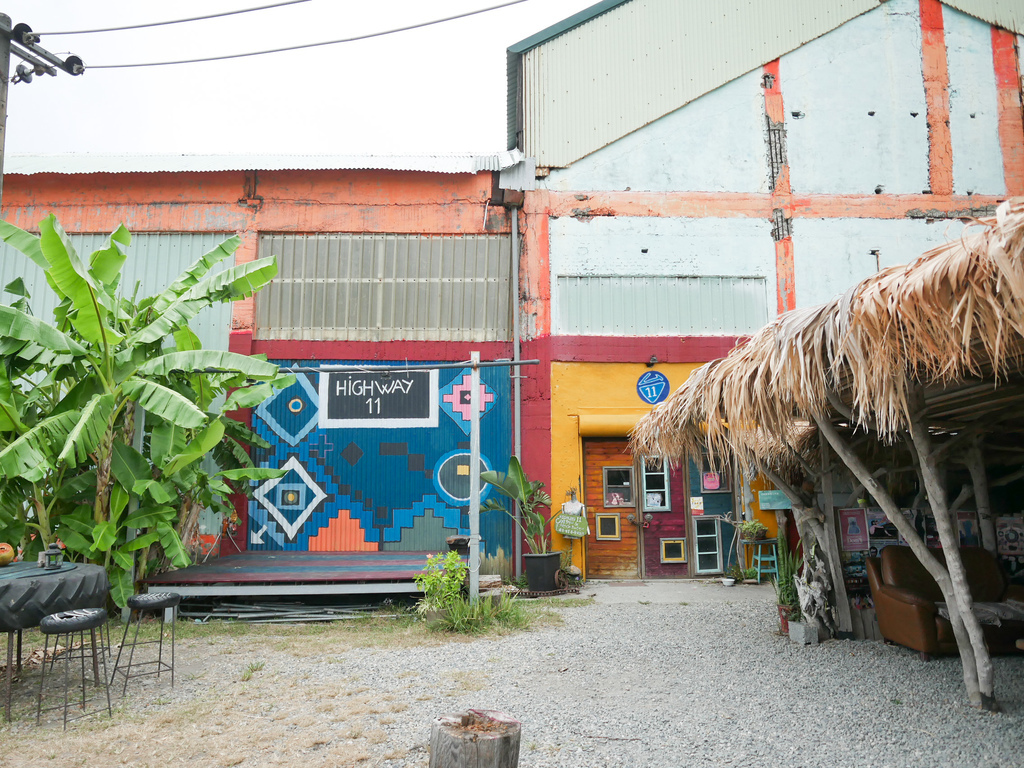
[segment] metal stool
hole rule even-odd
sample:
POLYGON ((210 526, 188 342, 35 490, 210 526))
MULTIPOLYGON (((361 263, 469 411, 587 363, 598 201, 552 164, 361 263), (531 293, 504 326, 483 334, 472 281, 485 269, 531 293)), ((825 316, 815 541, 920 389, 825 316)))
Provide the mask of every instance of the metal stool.
POLYGON ((126 692, 129 679, 133 676, 140 677, 151 675, 159 675, 166 670, 170 672, 172 688, 174 683, 175 624, 174 620, 175 610, 182 598, 178 593, 146 593, 134 595, 128 598, 127 603, 130 612, 111 678, 111 683, 120 672, 124 677, 123 693, 126 692), (160 627, 157 640, 137 641, 142 614, 146 611, 154 611, 160 613, 160 627), (165 614, 169 609, 171 614, 170 664, 163 660, 163 633, 165 621, 165 614), (158 651, 155 659, 134 663, 134 655, 137 647, 158 644, 158 651), (133 620, 136 626, 126 668, 121 668, 120 661, 128 632, 133 620), (137 668, 154 667, 150 671, 132 672, 133 666, 137 668))
POLYGON ((752 548, 752 555, 751 566, 757 570, 757 578, 759 584, 762 579, 762 575, 778 575, 777 566, 776 544, 774 540, 756 540, 751 542, 752 548))
MULTIPOLYGON (((66 731, 68 719, 73 720, 92 713, 85 711, 88 701, 86 694, 87 670, 86 659, 91 658, 92 682, 97 687, 103 686, 106 696, 108 714, 112 716, 105 654, 101 644, 97 643, 97 628, 101 628, 107 621, 107 611, 101 608, 89 608, 72 610, 49 615, 41 620, 39 627, 45 638, 43 663, 41 667, 40 689, 37 707, 37 725, 41 720, 46 674, 46 654, 49 649, 49 637, 55 635, 54 656, 49 665, 52 673, 60 640, 64 638, 65 649, 62 653, 64 660, 63 724, 66 731), (69 718, 69 691, 72 660, 81 660, 81 714, 69 718), (86 647, 85 630, 90 632, 90 646, 86 647), (102 678, 99 670, 100 660, 103 666, 102 678), (75 647, 76 635, 80 644, 75 647)), ((44 710, 49 711, 60 708, 60 704, 44 710)))

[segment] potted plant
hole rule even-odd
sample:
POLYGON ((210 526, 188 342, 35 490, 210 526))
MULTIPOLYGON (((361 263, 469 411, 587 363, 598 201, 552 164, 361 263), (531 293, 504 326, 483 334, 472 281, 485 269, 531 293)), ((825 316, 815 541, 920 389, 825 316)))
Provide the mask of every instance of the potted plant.
POLYGON ((795 579, 799 570, 802 559, 800 554, 801 544, 797 544, 796 551, 791 552, 784 536, 780 535, 778 543, 777 568, 778 574, 773 583, 775 587, 781 628, 781 632, 788 634, 790 621, 797 621, 800 617, 799 595, 796 588, 795 579))
POLYGON ((486 470, 480 474, 481 480, 493 486, 498 493, 516 502, 522 516, 517 520, 498 500, 490 499, 481 510, 501 510, 512 516, 526 540, 530 553, 524 556, 526 576, 529 590, 533 592, 547 592, 556 590, 556 577, 559 570, 561 553, 551 551, 549 529, 551 520, 537 509, 550 506, 552 499, 543 489, 544 483, 537 481, 530 481, 526 476, 518 459, 511 456, 507 473, 486 470))
POLYGON ((752 541, 767 538, 768 528, 758 520, 745 520, 739 523, 741 538, 752 541))
POLYGON ((456 551, 449 551, 443 555, 439 553, 428 557, 423 571, 414 577, 415 584, 423 592, 423 596, 417 604, 417 611, 429 621, 436 620, 444 616, 454 603, 462 600, 462 589, 468 569, 461 557, 456 551))

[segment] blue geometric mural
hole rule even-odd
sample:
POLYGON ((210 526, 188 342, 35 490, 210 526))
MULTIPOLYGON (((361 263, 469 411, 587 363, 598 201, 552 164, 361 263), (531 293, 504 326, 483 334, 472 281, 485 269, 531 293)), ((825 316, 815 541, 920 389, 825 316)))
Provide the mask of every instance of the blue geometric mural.
MULTIPOLYGON (((260 550, 322 550, 328 527, 340 525, 357 532, 361 549, 445 550, 445 536, 468 533, 470 397, 470 368, 465 368, 449 379, 450 370, 441 370, 441 386, 436 375, 403 378, 401 372, 369 370, 371 363, 354 361, 274 361, 283 366, 367 365, 367 370, 356 374, 298 373, 294 385, 277 393, 254 410, 253 429, 271 445, 254 457, 259 465, 287 469, 285 477, 259 483, 249 506, 249 548, 260 550), (395 399, 420 387, 420 398, 408 406, 395 399), (428 380, 436 387, 427 398, 421 389, 428 380), (331 401, 337 392, 350 398, 341 403, 331 401), (398 415, 389 421, 389 407, 398 415), (327 421, 344 427, 321 426, 327 421)), ((485 368, 480 371, 481 470, 507 467, 511 448, 510 370, 503 368, 485 368)), ((507 516, 500 512, 482 512, 481 519, 482 553, 511 552, 512 530, 507 516)), ((490 487, 483 488, 481 501, 486 499, 490 487)))

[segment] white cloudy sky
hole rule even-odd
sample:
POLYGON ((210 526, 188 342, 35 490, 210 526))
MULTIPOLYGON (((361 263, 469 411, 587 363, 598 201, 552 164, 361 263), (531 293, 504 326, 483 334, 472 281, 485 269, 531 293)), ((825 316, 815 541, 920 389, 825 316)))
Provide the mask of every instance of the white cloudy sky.
MULTIPOLYGON (((77 78, 61 73, 10 86, 6 146, 7 153, 357 153, 494 152, 505 148, 506 47, 594 4, 598 0, 528 0, 521 4, 434 26, 356 42, 222 62, 127 69, 92 69, 77 78)), ((152 62, 259 50, 357 36, 496 5, 506 0, 311 0, 299 4, 218 19, 142 30, 78 35, 44 34, 40 45, 58 55, 75 53, 88 65, 152 62)), ((177 0, 173 3, 129 0, 5 0, 0 11, 42 33, 148 23, 270 4, 276 0, 177 0)))

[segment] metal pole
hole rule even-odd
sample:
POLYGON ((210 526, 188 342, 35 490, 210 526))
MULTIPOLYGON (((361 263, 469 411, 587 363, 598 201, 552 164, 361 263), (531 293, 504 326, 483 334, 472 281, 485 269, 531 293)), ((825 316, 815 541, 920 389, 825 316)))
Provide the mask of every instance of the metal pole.
MULTIPOLYGON (((6 34, 0 34, 0 207, 2 205, 4 152, 6 133, 8 90, 10 77, 11 44, 10 37, 6 34)), ((11 18, 5 14, 0 14, 0 25, 7 29, 11 29, 11 18)))
MULTIPOLYGON (((513 361, 515 365, 513 369, 514 440, 513 453, 521 461, 522 438, 521 401, 520 381, 522 368, 519 364, 521 360, 521 335, 520 272, 518 216, 519 209, 512 207, 511 244, 514 269, 512 285, 512 299, 514 303, 513 334, 513 361)), ((518 503, 514 503, 514 512, 516 524, 513 537, 514 545, 514 572, 517 578, 522 575, 522 540, 519 534, 521 523, 521 510, 518 503)))
POLYGON ((469 586, 471 603, 479 600, 479 579, 480 557, 479 549, 480 479, 480 431, 479 420, 480 398, 480 376, 479 372, 480 352, 472 352, 471 389, 470 403, 471 415, 470 448, 470 504, 469 515, 470 537, 469 586))

